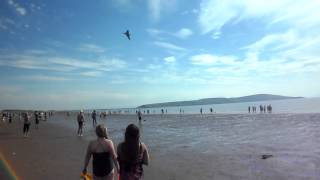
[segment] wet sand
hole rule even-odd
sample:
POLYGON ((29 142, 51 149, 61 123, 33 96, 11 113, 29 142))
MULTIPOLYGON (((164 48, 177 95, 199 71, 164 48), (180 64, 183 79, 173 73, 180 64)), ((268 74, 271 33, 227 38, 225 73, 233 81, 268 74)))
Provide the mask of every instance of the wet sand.
MULTIPOLYGON (((320 114, 258 114, 254 115, 242 114, 214 114, 212 115, 164 115, 151 115, 142 117, 145 121, 139 124, 135 115, 112 115, 104 119, 98 119, 98 123, 107 124, 109 133, 115 144, 122 141, 125 128, 129 123, 136 123, 142 130, 142 141, 146 143, 149 148, 151 158, 149 167, 145 167, 145 179, 164 180, 182 179, 186 180, 237 179, 320 179, 320 114), (271 158, 264 160, 260 159, 262 154, 273 154, 271 158)), ((41 121, 37 131, 32 123, 30 138, 22 138, 22 122, 16 120, 11 124, 0 125, 0 149, 13 168, 21 179, 78 179, 83 166, 85 151, 89 141, 95 138, 94 130, 90 120, 86 122, 84 137, 76 137, 76 119, 74 115, 68 117, 63 114, 57 114, 45 122, 41 121)), ((87 169, 91 171, 91 166, 87 169)))

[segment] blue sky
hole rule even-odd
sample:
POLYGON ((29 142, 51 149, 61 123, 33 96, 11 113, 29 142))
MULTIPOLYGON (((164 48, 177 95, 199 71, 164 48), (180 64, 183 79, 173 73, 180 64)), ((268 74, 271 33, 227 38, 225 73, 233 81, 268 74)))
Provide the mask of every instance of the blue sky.
POLYGON ((147 103, 194 99, 212 97, 232 97, 262 93, 311 97, 320 96, 320 19, 320 2, 315 0, 296 1, 282 0, 257 1, 251 0, 225 0, 221 1, 213 0, 190 1, 174 0, 57 0, 53 1, 49 0, 2 0, 0 4, 0 95, 0 108, 74 109, 87 108, 132 107, 147 103), (129 28, 133 40, 127 40, 123 34, 129 28))

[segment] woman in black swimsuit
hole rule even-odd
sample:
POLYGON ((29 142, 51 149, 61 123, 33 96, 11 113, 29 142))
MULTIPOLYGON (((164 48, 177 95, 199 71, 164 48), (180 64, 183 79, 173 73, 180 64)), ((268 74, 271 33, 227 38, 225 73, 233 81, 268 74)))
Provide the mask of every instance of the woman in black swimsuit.
POLYGON ((91 157, 92 155, 93 157, 92 165, 93 169, 93 179, 96 180, 113 180, 114 178, 114 169, 113 165, 115 165, 118 171, 119 167, 117 160, 117 156, 115 151, 114 146, 112 141, 108 139, 107 132, 106 128, 102 125, 98 125, 96 128, 96 134, 98 138, 95 140, 90 142, 88 146, 87 151, 85 158, 85 162, 83 172, 83 174, 86 174, 87 170, 86 170, 91 157))

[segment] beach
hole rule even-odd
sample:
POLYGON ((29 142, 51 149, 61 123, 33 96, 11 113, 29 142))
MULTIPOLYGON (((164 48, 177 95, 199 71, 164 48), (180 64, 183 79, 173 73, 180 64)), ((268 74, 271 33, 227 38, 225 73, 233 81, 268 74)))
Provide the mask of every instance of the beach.
MULTIPOLYGON (((254 180, 265 179, 320 179, 320 113, 306 113, 294 114, 290 113, 274 114, 206 114, 202 115, 196 114, 144 115, 141 123, 138 122, 136 115, 108 115, 106 119, 98 119, 98 123, 106 124, 110 136, 116 145, 122 141, 126 126, 131 123, 137 124, 142 132, 141 139, 149 148, 150 158, 150 165, 144 168, 145 174, 145 179, 164 180, 162 179, 175 180, 182 179, 186 180, 237 179, 250 179, 254 180), (269 154, 274 155, 267 159, 260 159, 263 154, 269 154)), ((1 152, 19 178, 24 180, 35 179, 78 179, 83 166, 85 152, 89 141, 96 138, 91 118, 86 116, 84 136, 79 138, 76 134, 77 126, 75 113, 67 117, 65 113, 57 113, 46 121, 41 121, 39 129, 35 129, 33 119, 31 126, 29 138, 23 138, 22 133, 23 122, 15 118, 12 124, 1 124, 0 131, 0 147, 1 152)), ((87 170, 91 173, 91 162, 87 170)))

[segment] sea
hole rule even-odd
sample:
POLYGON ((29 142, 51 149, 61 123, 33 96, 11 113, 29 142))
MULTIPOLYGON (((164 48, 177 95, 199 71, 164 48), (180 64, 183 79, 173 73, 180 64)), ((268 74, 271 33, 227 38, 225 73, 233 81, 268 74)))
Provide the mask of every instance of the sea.
MULTIPOLYGON (((109 109, 97 110, 100 112, 105 112, 122 113, 133 114, 139 110, 143 113, 147 113, 149 111, 150 114, 161 114, 163 109, 165 114, 179 114, 183 113, 188 114, 195 114, 200 113, 201 108, 204 114, 210 113, 210 108, 212 108, 214 113, 234 114, 237 113, 248 113, 248 107, 257 106, 257 112, 259 112, 259 105, 266 106, 271 105, 274 113, 315 113, 320 112, 320 98, 300 98, 296 99, 290 99, 280 100, 264 101, 248 102, 238 103, 216 104, 201 105, 189 106, 162 107, 156 108, 125 108, 109 109)), ((87 110, 88 113, 93 111, 91 110, 87 110)))

